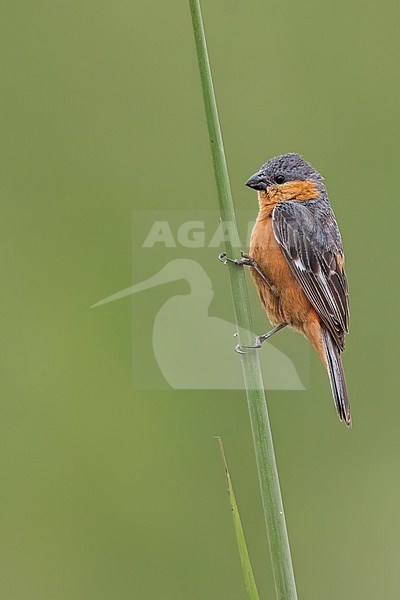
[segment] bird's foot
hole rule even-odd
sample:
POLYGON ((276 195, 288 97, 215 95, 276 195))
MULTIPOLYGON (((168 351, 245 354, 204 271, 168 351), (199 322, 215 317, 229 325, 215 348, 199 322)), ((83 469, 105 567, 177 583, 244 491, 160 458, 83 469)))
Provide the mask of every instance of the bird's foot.
POLYGON ((257 349, 261 348, 262 343, 261 338, 261 336, 256 336, 254 344, 241 346, 238 343, 235 348, 235 351, 240 354, 244 354, 248 353, 243 349, 257 349))
POLYGON ((218 259, 226 265, 230 262, 234 264, 239 266, 248 265, 252 265, 255 261, 248 256, 245 252, 241 251, 241 259, 231 258, 227 256, 226 252, 223 252, 218 255, 218 259))
POLYGON ((279 298, 279 294, 275 286, 268 278, 264 273, 257 263, 253 258, 243 251, 241 251, 241 259, 227 257, 226 252, 219 253, 218 259, 226 265, 230 262, 238 266, 251 266, 258 273, 270 290, 273 295, 277 298, 279 298))
MULTIPOLYGON (((251 345, 244 345, 243 347, 238 344, 235 347, 235 352, 239 353, 240 354, 244 354, 248 353, 243 349, 256 349, 260 348, 262 343, 261 338, 263 336, 256 336, 255 341, 255 343, 251 345)), ((238 337, 238 333, 234 333, 234 337, 238 337)))
MULTIPOLYGON (((282 323, 272 329, 268 332, 262 335, 255 337, 254 343, 250 345, 246 345, 242 347, 238 344, 236 346, 234 350, 240 354, 246 354, 246 350, 243 349, 258 349, 262 347, 263 342, 282 329, 287 326, 287 323, 282 323)), ((235 332, 235 337, 239 336, 235 332)))

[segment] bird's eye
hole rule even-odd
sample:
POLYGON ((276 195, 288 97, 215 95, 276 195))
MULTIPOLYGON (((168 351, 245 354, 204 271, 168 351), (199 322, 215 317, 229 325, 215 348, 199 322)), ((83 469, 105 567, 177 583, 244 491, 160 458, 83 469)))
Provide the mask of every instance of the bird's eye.
POLYGON ((277 184, 281 184, 285 182, 285 178, 284 175, 280 174, 278 175, 276 175, 275 180, 277 184))

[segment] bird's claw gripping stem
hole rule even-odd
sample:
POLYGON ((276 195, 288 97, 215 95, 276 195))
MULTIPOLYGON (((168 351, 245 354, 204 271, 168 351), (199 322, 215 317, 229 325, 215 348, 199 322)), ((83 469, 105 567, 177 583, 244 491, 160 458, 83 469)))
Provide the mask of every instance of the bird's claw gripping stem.
POLYGON ((247 265, 254 266, 256 263, 249 255, 242 251, 241 252, 241 259, 232 258, 228 257, 227 256, 226 252, 223 252, 219 254, 218 259, 226 265, 229 261, 230 262, 239 266, 247 265))
POLYGON ((256 336, 255 341, 255 343, 251 345, 246 345, 242 347, 238 343, 235 348, 235 352, 239 353, 240 354, 247 354, 246 350, 243 349, 257 349, 261 348, 262 342, 260 338, 262 336, 256 336))
POLYGON ((247 354, 247 352, 243 350, 242 349, 238 343, 235 347, 235 352, 237 352, 239 354, 247 354))
POLYGON ((279 294, 275 286, 268 278, 263 272, 255 260, 246 253, 241 250, 241 259, 238 259, 227 257, 226 252, 219 253, 218 259, 226 265, 230 262, 238 266, 252 266, 259 275, 263 280, 268 287, 270 291, 275 297, 275 298, 279 298, 279 294))
MULTIPOLYGON (((239 353, 240 354, 247 354, 246 350, 243 349, 256 349, 260 348, 263 340, 261 340, 262 336, 256 336, 255 341, 255 343, 251 345, 244 345, 242 348, 238 343, 235 347, 235 352, 239 353)), ((234 333, 234 337, 238 337, 238 333, 234 333)))
MULTIPOLYGON (((262 347, 263 342, 282 329, 287 326, 287 323, 281 323, 263 335, 257 336, 255 338, 254 344, 242 346, 244 347, 242 348, 238 343, 235 348, 235 351, 240 354, 246 354, 246 352, 243 348, 248 349, 258 349, 262 347)), ((233 336, 238 337, 237 332, 233 336)))

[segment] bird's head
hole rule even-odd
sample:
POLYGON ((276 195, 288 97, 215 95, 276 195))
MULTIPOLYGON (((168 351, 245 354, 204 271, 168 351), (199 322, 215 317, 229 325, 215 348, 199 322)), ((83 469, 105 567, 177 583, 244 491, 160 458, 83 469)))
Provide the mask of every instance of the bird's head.
POLYGON ((291 199, 300 200, 306 200, 317 197, 325 188, 323 181, 323 177, 300 155, 295 153, 287 153, 270 159, 253 175, 247 180, 246 185, 258 191, 260 203, 268 205, 275 204, 278 202, 291 199))

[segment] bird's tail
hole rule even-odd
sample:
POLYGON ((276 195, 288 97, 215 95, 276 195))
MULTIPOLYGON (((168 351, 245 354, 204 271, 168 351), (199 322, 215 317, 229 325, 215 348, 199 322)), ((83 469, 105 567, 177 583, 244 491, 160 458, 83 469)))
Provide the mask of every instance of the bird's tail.
POLYGON ((350 427, 351 423, 350 406, 348 398, 344 373, 342 364, 340 351, 329 332, 323 327, 321 327, 326 361, 332 392, 337 411, 340 421, 344 420, 347 426, 350 427))

